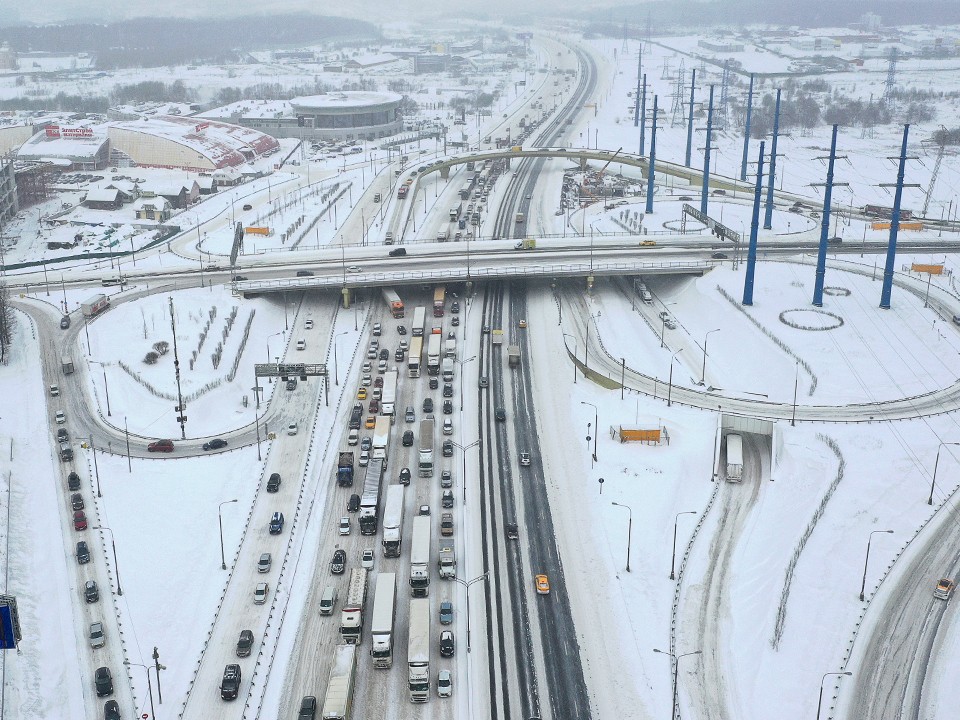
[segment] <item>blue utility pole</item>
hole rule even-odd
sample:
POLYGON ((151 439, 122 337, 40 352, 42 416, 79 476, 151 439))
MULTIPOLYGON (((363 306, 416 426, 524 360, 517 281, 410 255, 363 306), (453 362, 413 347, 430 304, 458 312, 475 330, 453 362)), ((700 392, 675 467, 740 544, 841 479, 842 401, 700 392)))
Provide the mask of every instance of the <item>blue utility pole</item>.
POLYGON ((821 223, 821 234, 818 252, 813 299, 813 306, 822 307, 824 281, 825 277, 825 265, 829 232, 831 201, 834 177, 834 169, 836 154, 836 146, 838 130, 838 125, 833 125, 831 145, 825 189, 821 223))
POLYGON ((904 184, 904 180, 908 133, 910 125, 906 124, 904 128, 901 153, 899 159, 899 164, 888 246, 881 295, 880 308, 889 309, 890 305, 896 250, 896 244, 900 221, 902 193, 904 184))
POLYGON ((688 123, 686 143, 685 162, 685 167, 691 167, 692 140, 693 130, 694 103, 695 91, 695 85, 696 69, 694 68, 691 75, 690 97, 689 104, 688 123))
POLYGON ((711 142, 713 113, 713 104, 714 86, 711 84, 709 95, 707 124, 705 150, 702 183, 701 212, 706 215, 708 210, 709 175, 710 169, 711 142))
POLYGON ((745 276, 742 304, 748 306, 752 305, 753 297, 754 278, 756 259, 756 252, 759 224, 759 215, 762 192, 763 158, 764 158, 765 142, 761 140, 759 151, 759 156, 755 189, 755 194, 752 214, 751 229, 748 251, 747 266, 745 276))
POLYGON ((647 190, 647 194, 645 210, 646 213, 652 213, 653 209, 654 178, 655 172, 656 135, 658 106, 658 96, 654 95, 653 113, 651 123, 651 141, 649 161, 647 190))
POLYGON ((778 88, 776 96, 775 114, 771 149, 769 177, 763 229, 772 229, 772 219, 774 187, 776 167, 777 149, 781 101, 781 90, 778 88))
POLYGON ((749 140, 751 127, 752 107, 754 84, 754 75, 751 73, 749 88, 745 124, 745 130, 740 180, 745 182, 747 170, 749 140))

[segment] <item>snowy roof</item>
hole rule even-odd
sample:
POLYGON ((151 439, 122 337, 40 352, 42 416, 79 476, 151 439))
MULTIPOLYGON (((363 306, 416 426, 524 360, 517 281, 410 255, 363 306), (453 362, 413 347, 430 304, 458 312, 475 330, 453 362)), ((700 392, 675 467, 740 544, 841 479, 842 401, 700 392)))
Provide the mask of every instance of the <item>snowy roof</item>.
POLYGON ((353 64, 362 67, 370 67, 397 61, 397 57, 391 54, 382 53, 380 54, 374 54, 364 55, 349 59, 347 63, 353 64))
POLYGON ((158 196, 159 197, 142 197, 136 200, 132 205, 135 210, 141 209, 147 205, 156 209, 166 209, 170 207, 170 203, 166 198, 158 196))
POLYGON ((290 104, 298 108, 329 109, 346 109, 367 106, 372 106, 393 103, 398 103, 402 100, 402 96, 394 92, 338 91, 319 95, 298 97, 291 100, 290 104))
POLYGON ((90 157, 96 155, 107 140, 107 136, 91 128, 83 128, 82 131, 92 133, 85 136, 54 136, 50 127, 33 135, 18 151, 18 157, 29 158, 63 158, 90 157))
POLYGON ((100 188, 94 188, 89 190, 85 199, 86 202, 117 202, 120 191, 118 189, 100 188))
POLYGON ((292 117, 292 109, 289 102, 280 100, 243 100, 213 109, 197 115, 202 118, 228 118, 236 115, 247 118, 276 118, 285 116, 292 117))

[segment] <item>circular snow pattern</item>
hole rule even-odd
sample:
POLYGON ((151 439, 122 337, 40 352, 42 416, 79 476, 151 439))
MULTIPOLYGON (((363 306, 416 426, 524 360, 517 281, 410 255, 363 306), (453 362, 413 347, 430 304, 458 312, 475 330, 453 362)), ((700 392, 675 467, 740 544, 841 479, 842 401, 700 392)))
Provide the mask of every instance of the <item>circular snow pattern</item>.
POLYGON ((779 316, 780 321, 792 328, 809 331, 823 331, 835 329, 843 326, 844 320, 839 316, 824 310, 809 308, 799 308, 782 311, 779 316))
POLYGON ((851 291, 847 288, 841 287, 832 287, 828 286, 823 288, 823 293, 831 296, 846 297, 851 295, 851 291))

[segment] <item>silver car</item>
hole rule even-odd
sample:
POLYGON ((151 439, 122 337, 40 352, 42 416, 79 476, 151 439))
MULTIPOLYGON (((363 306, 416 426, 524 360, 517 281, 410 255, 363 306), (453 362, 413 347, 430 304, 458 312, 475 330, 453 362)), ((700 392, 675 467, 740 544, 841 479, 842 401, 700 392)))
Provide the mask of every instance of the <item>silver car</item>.
POLYGON ((89 633, 89 640, 91 647, 95 649, 97 648, 104 647, 105 643, 105 636, 102 624, 101 622, 95 622, 90 624, 89 633))

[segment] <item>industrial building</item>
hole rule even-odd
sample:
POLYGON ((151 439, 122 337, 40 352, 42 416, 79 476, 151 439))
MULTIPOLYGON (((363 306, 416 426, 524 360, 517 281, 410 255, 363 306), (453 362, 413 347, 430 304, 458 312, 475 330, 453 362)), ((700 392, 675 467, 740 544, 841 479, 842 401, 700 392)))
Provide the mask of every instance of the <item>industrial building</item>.
POLYGON ((218 118, 280 138, 302 138, 309 141, 330 140, 345 141, 383 138, 402 131, 401 95, 390 92, 349 91, 294 98, 289 101, 242 101, 201 113, 202 118, 218 118))
POLYGON ((2 235, 2 227, 18 213, 18 204, 17 191, 14 172, 14 164, 12 158, 0 156, 0 235, 2 235))

